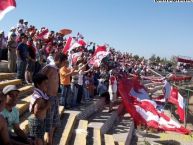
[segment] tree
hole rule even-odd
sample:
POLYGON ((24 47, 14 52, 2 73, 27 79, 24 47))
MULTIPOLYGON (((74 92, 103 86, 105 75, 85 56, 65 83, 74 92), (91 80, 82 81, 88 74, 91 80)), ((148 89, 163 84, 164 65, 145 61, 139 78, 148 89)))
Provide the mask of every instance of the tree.
POLYGON ((156 57, 156 62, 159 63, 160 63, 160 59, 161 60, 159 56, 156 57))
POLYGON ((156 55, 154 53, 149 59, 152 63, 155 62, 156 58, 156 55))
POLYGON ((138 60, 139 58, 139 56, 137 55, 135 55, 133 56, 135 60, 138 60))

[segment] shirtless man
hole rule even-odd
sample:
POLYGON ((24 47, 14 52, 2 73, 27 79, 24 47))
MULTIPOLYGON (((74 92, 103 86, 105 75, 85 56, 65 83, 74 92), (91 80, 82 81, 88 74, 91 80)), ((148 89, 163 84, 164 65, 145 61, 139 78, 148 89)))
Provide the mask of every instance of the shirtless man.
POLYGON ((46 142, 48 145, 52 145, 53 143, 53 135, 55 128, 60 126, 59 108, 59 104, 58 91, 60 82, 59 81, 59 68, 61 68, 65 63, 67 59, 67 58, 64 54, 60 53, 59 53, 57 54, 56 54, 54 59, 55 63, 55 65, 48 65, 46 66, 42 69, 42 73, 46 75, 48 78, 48 88, 47 95, 48 95, 51 102, 51 111, 49 111, 48 116, 48 117, 46 120, 46 137, 45 135, 46 142))
POLYGON ((47 76, 39 73, 40 74, 36 74, 36 75, 33 79, 34 85, 35 87, 34 92, 32 96, 29 109, 32 114, 31 115, 28 119, 29 123, 30 136, 34 138, 35 145, 43 145, 44 143, 45 126, 45 121, 46 115, 49 109, 50 109, 50 105, 49 98, 46 94, 47 90, 47 86, 48 80, 47 76))

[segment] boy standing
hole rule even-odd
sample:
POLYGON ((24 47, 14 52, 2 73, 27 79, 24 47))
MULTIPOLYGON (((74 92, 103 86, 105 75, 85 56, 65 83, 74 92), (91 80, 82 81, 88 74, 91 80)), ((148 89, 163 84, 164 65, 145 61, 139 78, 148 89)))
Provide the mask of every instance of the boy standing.
POLYGON ((50 105, 49 98, 46 94, 47 90, 48 77, 45 75, 39 73, 39 74, 36 75, 33 80, 35 88, 33 93, 32 96, 30 104, 30 108, 31 115, 28 119, 29 123, 30 136, 34 138, 34 141, 36 145, 42 145, 44 144, 43 137, 44 139, 45 129, 45 120, 47 112, 50 108, 50 105))

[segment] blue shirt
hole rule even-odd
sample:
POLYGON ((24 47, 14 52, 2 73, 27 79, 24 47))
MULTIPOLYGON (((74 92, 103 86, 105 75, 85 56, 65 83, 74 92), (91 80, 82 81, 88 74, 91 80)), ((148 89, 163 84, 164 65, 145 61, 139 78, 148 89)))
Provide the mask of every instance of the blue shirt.
POLYGON ((108 92, 107 87, 105 84, 101 83, 100 83, 97 88, 97 91, 100 97, 103 93, 104 93, 108 92))
POLYGON ((12 131, 14 123, 15 124, 19 124, 19 112, 17 108, 15 107, 13 107, 11 112, 9 111, 5 108, 4 109, 1 113, 6 120, 8 124, 8 127, 9 131, 12 131))
POLYGON ((28 46, 27 45, 23 43, 19 43, 19 44, 17 48, 17 49, 19 53, 19 57, 17 59, 19 60, 26 61, 28 54, 28 46))

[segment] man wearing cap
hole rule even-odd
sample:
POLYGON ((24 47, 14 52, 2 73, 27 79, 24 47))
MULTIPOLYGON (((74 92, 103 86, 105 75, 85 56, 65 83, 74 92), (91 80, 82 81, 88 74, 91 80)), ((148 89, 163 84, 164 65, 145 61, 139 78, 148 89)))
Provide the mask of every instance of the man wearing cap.
POLYGON ((16 34, 16 28, 15 27, 11 27, 9 32, 8 33, 8 40, 9 40, 11 35, 14 33, 16 34))
POLYGON ((19 122, 19 112, 17 108, 15 107, 17 102, 18 98, 19 91, 15 85, 9 85, 3 88, 3 94, 6 95, 5 107, 1 113, 7 122, 9 133, 10 138, 13 140, 20 141, 18 142, 28 143, 27 137, 21 128, 20 129, 19 122))

